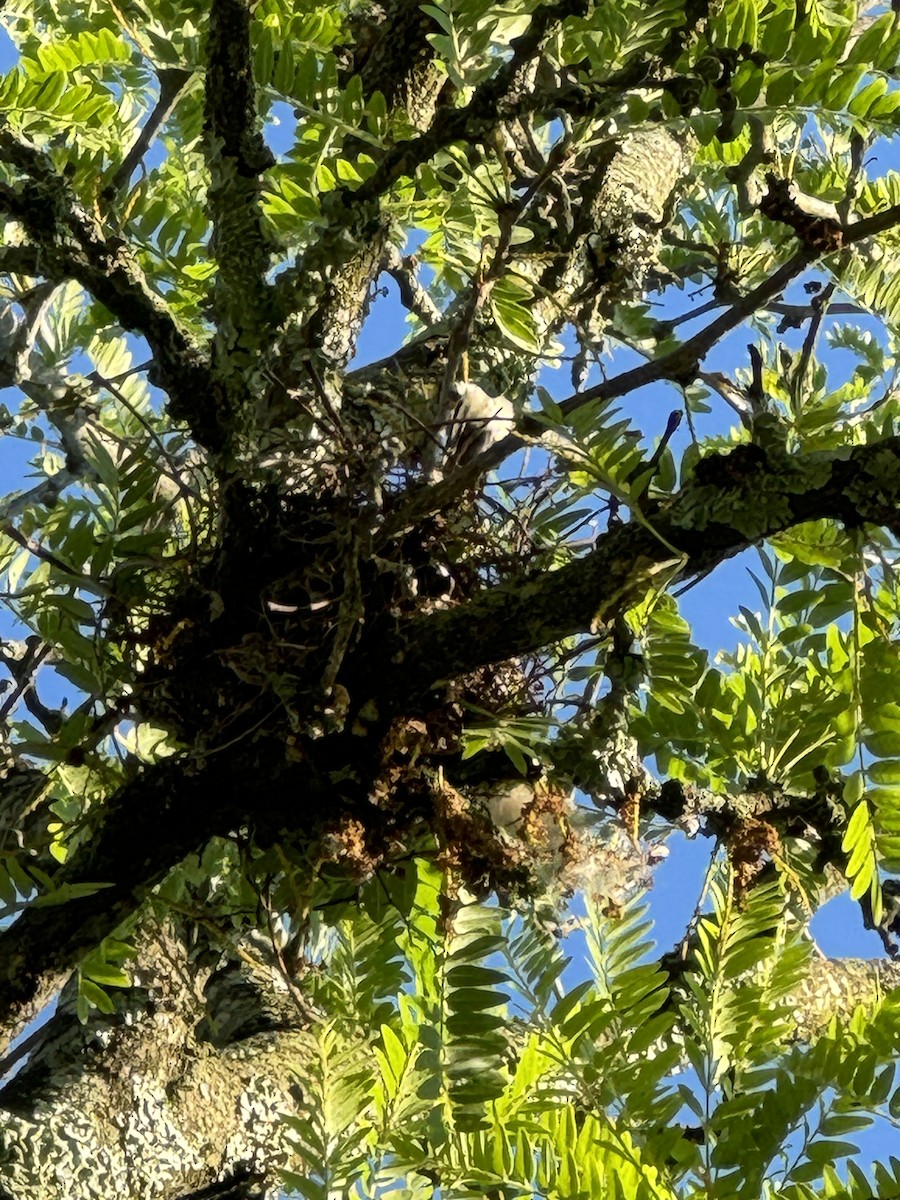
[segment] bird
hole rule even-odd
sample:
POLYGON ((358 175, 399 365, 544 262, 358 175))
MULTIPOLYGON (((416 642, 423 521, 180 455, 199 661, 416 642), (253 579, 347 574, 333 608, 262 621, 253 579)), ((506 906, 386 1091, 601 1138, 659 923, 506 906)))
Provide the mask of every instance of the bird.
POLYGON ((457 381, 451 387, 451 392, 457 399, 451 418, 445 425, 445 473, 469 465, 487 450, 511 433, 515 427, 515 413, 512 403, 504 396, 492 396, 476 383, 469 381, 457 381))

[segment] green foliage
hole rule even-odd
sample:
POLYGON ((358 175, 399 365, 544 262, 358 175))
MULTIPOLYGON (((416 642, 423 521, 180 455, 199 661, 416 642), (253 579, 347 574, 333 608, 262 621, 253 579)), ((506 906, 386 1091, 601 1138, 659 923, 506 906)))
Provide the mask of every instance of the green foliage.
POLYGON ((283 1180, 306 1200, 359 1196, 652 1200, 889 1200, 900 1191, 900 1162, 862 1170, 853 1136, 874 1121, 900 1123, 898 1000, 868 963, 806 1029, 800 1016, 818 965, 806 925, 837 878, 890 948, 900 930, 888 905, 900 874, 900 467, 900 174, 887 151, 900 123, 900 15, 860 0, 624 0, 592 5, 257 0, 6 0, 1 19, 19 58, 0 80, 0 437, 29 473, 0 502, 1 665, 0 946, 25 944, 0 965, 0 1023, 72 972, 75 1014, 88 1031, 119 1025, 134 950, 100 910, 104 890, 126 922, 149 896, 203 933, 187 973, 261 952, 297 1010, 290 1021, 297 1110, 284 1115, 294 1159, 283 1180), (711 835, 710 875, 680 945, 660 959, 642 886, 673 830, 711 835), (706 651, 677 599, 730 555, 757 549, 729 646, 706 651), (414 337, 363 346, 363 323, 396 285, 414 337), (515 820, 492 828, 490 797, 513 785, 526 797, 515 820), (211 61, 225 19, 249 32, 211 61), (473 415, 461 405, 475 387, 497 411, 473 415), (711 353, 735 329, 728 375, 711 353))
MULTIPOLYGON (((301 1196, 320 1198, 339 1188, 353 1194, 473 1195, 598 1195, 665 1198, 825 1197, 840 1194, 833 1163, 859 1153, 851 1137, 879 1117, 893 1122, 900 1089, 895 1087, 896 997, 861 1007, 847 1024, 831 1023, 812 1044, 798 1044, 792 1006, 813 952, 779 882, 756 889, 751 907, 740 907, 727 871, 716 870, 709 884, 709 910, 697 919, 684 977, 668 979, 652 959, 646 905, 638 899, 622 914, 606 915, 593 905, 568 937, 585 937, 591 978, 571 984, 559 939, 535 921, 456 900, 444 936, 438 933, 439 876, 422 860, 403 956, 415 985, 397 992, 377 1022, 347 1020, 359 991, 382 985, 380 967, 362 951, 328 982, 328 1014, 310 1037, 310 1049, 295 1072, 303 1095, 302 1114, 287 1119, 305 1168, 284 1178, 301 1196), (491 1015, 508 1007, 500 1024, 491 1015)), ((850 1162, 848 1187, 887 1196, 887 1169, 878 1166, 874 1183, 850 1162)), ((346 956, 359 915, 335 923, 346 956)))
MULTIPOLYGON (((635 965, 647 953, 645 909, 637 906, 620 920, 596 914, 582 923, 597 965, 598 979, 566 990, 560 979, 566 966, 556 939, 534 922, 461 899, 441 901, 441 876, 422 861, 403 954, 414 986, 397 994, 381 1022, 347 1023, 344 1014, 355 1011, 357 990, 383 985, 384 976, 363 950, 339 975, 329 971, 328 1001, 341 1016, 316 1030, 313 1053, 296 1072, 304 1098, 303 1116, 288 1119, 307 1167, 304 1176, 288 1174, 285 1181, 307 1198, 324 1196, 328 1187, 359 1188, 362 1195, 408 1190, 430 1196, 436 1184, 452 1195, 469 1196, 496 1189, 511 1196, 556 1189, 564 1196, 592 1186, 619 1196, 666 1197, 674 1195, 658 1162, 673 1139, 659 1124, 676 1108, 666 1077, 680 1058, 677 1048, 664 1046, 675 1016, 652 1019, 666 1002, 665 982, 656 965, 635 965)), ((359 923, 356 915, 335 925, 345 955, 349 953, 348 927, 359 923)))

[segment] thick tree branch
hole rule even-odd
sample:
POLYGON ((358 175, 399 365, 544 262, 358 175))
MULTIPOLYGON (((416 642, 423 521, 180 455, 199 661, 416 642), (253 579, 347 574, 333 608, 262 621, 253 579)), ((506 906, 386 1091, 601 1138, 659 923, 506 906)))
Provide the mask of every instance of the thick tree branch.
MULTIPOLYGON (((328 382, 332 371, 341 372, 352 356, 370 302, 372 286, 379 273, 384 256, 390 252, 391 222, 378 203, 347 212, 347 220, 325 235, 294 266, 281 273, 273 286, 274 328, 285 323, 273 374, 278 378, 297 379, 299 364, 312 358, 320 375, 328 382)), ((447 78, 437 67, 435 52, 428 39, 439 28, 416 0, 393 0, 382 15, 380 8, 361 13, 351 24, 357 26, 357 43, 351 49, 353 64, 367 98, 380 91, 390 112, 395 118, 402 113, 420 129, 427 129, 433 119, 438 98, 447 78)), ((257 417, 264 428, 275 428, 297 415, 296 401, 285 403, 279 389, 267 397, 257 417)), ((343 148, 351 160, 362 144, 350 137, 343 148)))
POLYGON ((810 970, 806 971, 791 998, 798 1040, 812 1042, 824 1033, 833 1018, 847 1024, 859 1006, 871 1008, 883 1000, 887 993, 900 986, 900 963, 875 959, 843 958, 830 959, 817 957, 812 962, 810 970))
POLYGON ((168 393, 173 418, 188 421, 198 441, 210 448, 218 448, 221 441, 213 384, 205 352, 173 317, 166 302, 152 290, 129 248, 121 239, 105 239, 97 222, 78 205, 65 180, 57 174, 49 158, 6 129, 0 130, 0 157, 27 177, 20 186, 0 185, 0 208, 19 221, 39 252, 40 273, 57 284, 73 278, 108 309, 124 329, 145 337, 155 357, 152 380, 168 393))
POLYGON ((875 445, 856 447, 846 455, 822 452, 791 456, 748 445, 700 461, 693 479, 671 499, 646 511, 647 525, 631 522, 608 530, 590 554, 554 572, 513 580, 455 607, 410 621, 400 628, 385 658, 396 663, 385 677, 383 662, 364 684, 371 696, 388 686, 395 703, 480 667, 536 651, 553 641, 605 625, 643 596, 655 576, 669 572, 672 578, 701 575, 744 548, 805 521, 831 517, 851 527, 868 522, 894 528, 900 497, 900 438, 891 438, 875 445))
POLYGON ((194 772, 180 759, 147 768, 107 802, 102 824, 86 846, 59 870, 53 884, 61 886, 98 883, 95 893, 57 906, 28 908, 0 937, 0 1021, 4 1029, 3 1047, 39 1015, 84 953, 117 928, 130 915, 172 866, 206 841, 217 829, 226 832, 245 812, 249 777, 222 756, 205 771, 194 772))
POLYGON ((445 109, 426 133, 392 147, 369 178, 353 192, 344 190, 333 193, 335 217, 355 206, 363 207, 384 196, 405 175, 411 175, 417 167, 431 160, 438 151, 459 140, 474 141, 487 136, 505 114, 505 106, 522 98, 520 83, 523 70, 539 55, 550 35, 566 19, 584 15, 586 11, 584 0, 548 0, 534 10, 528 28, 510 43, 511 55, 491 76, 477 87, 468 103, 462 107, 445 109))
POLYGON ((206 101, 207 162, 210 170, 209 207, 213 224, 211 251, 218 264, 214 301, 218 320, 217 347, 218 370, 238 350, 235 368, 243 361, 251 361, 264 338, 271 338, 267 274, 272 250, 263 231, 259 198, 259 176, 275 162, 259 130, 250 36, 251 22, 250 8, 244 0, 212 0, 207 42, 206 101))
MULTIPOLYGON (((337 353, 329 350, 336 336, 328 324, 342 295, 330 281, 356 257, 360 243, 376 239, 378 252, 369 271, 377 271, 383 256, 384 232, 381 228, 381 201, 401 177, 414 174, 418 166, 430 160, 437 152, 456 141, 477 142, 490 134, 502 117, 504 106, 517 91, 524 69, 536 58, 554 28, 568 17, 583 12, 583 0, 550 0, 536 9, 527 30, 511 43, 512 54, 491 77, 478 86, 468 104, 461 108, 442 108, 424 133, 393 145, 386 151, 374 173, 356 189, 340 188, 324 197, 323 210, 330 227, 329 237, 320 239, 294 267, 282 273, 274 285, 276 320, 293 320, 295 326, 284 339, 283 354, 290 356, 300 346, 314 344, 325 348, 326 355, 342 367, 348 356, 348 346, 339 347, 337 353), (320 278, 326 283, 324 306, 309 295, 309 282, 320 278)), ((400 4, 398 19, 404 17, 405 6, 400 4)), ((410 67, 420 68, 416 59, 410 67)))
POLYGON ((292 1109, 291 1069, 310 1052, 297 1011, 279 1005, 270 973, 236 971, 227 946, 212 945, 197 928, 150 913, 146 913, 134 940, 138 954, 129 963, 134 986, 109 991, 114 1010, 109 1016, 95 1012, 85 1026, 75 1017, 76 980, 66 987, 55 1015, 29 1041, 30 1055, 22 1070, 0 1090, 3 1194, 23 1200, 69 1195, 74 1181, 83 1200, 105 1200, 114 1195, 136 1200, 176 1200, 186 1192, 232 1180, 238 1163, 256 1178, 257 1188, 274 1186, 277 1169, 291 1159, 282 1115, 292 1109), (247 1008, 249 990, 253 1006, 247 1020, 229 1039, 211 1038, 211 1030, 230 1023, 233 1010, 247 1008))
POLYGON ((335 755, 345 764, 353 753, 338 737, 323 747, 325 768, 320 774, 314 761, 286 762, 283 740, 243 738, 199 761, 186 756, 143 767, 138 775, 107 800, 88 840, 53 876, 53 888, 99 884, 93 893, 52 906, 31 905, 0 937, 0 1053, 45 1007, 83 956, 130 917, 171 869, 216 834, 227 835, 251 823, 261 844, 289 829, 310 845, 322 834, 323 828, 339 820, 343 804, 367 809, 365 786, 360 797, 343 793, 329 774, 335 755))
POLYGON ((383 7, 361 10, 350 19, 350 24, 357 36, 351 51, 353 69, 360 78, 366 98, 380 91, 389 111, 403 110, 417 129, 425 130, 433 120, 435 102, 446 81, 446 75, 436 67, 435 53, 428 37, 438 29, 430 15, 423 11, 417 0, 391 0, 383 7))

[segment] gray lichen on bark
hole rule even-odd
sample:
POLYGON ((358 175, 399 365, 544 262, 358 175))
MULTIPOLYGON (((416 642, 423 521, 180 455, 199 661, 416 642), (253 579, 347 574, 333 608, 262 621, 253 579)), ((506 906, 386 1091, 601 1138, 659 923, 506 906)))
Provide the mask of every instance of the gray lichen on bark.
POLYGON ((294 1106, 291 1069, 308 1051, 297 1011, 290 1022, 283 1011, 275 1029, 265 1019, 272 977, 260 976, 253 1004, 257 1031, 240 1037, 247 1026, 247 980, 239 973, 212 969, 219 955, 212 946, 204 952, 188 927, 148 914, 138 935, 133 988, 115 993, 116 1009, 110 1017, 96 1013, 84 1027, 74 1016, 71 985, 63 994, 59 1008, 39 1033, 24 1067, 0 1090, 0 1194, 11 1200, 54 1200, 77 1195, 78 1200, 106 1200, 115 1195, 134 1200, 172 1200, 243 1168, 268 1185, 268 1196, 277 1196, 277 1169, 291 1161, 281 1117, 294 1106), (217 1045, 208 1037, 212 1020, 220 1034, 217 1045), (238 1040, 224 1040, 229 1029, 238 1033, 238 1040), (219 981, 215 997, 208 994, 213 980, 219 981))

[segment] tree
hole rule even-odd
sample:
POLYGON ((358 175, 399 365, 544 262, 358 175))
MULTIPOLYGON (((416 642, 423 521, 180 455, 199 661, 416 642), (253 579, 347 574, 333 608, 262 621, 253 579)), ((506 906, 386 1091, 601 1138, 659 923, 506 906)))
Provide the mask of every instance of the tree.
POLYGON ((896 357, 900 175, 882 163, 898 114, 899 16, 865 0, 659 0, 346 4, 258 0, 7 0, 2 17, 20 60, 2 81, 0 152, 3 428, 7 439, 33 440, 36 482, 3 499, 0 547, 8 615, 0 863, 0 1024, 6 1049, 0 1192, 7 1197, 243 1197, 286 1182, 310 1197, 403 1188, 408 1195, 812 1196, 897 1194, 900 1165, 839 1179, 830 1166, 871 1111, 896 1120, 894 963, 816 960, 805 927, 824 897, 845 886, 892 952, 900 855, 897 548, 900 459, 896 357), (712 836, 709 884, 680 947, 650 961, 639 896, 668 831, 712 836), (713 665, 678 612, 677 593, 752 546, 762 609, 741 608, 739 650, 713 665), (379 362, 354 361, 363 324, 395 287, 411 324, 379 362), (562 937, 577 924, 587 936, 591 977, 569 985, 562 937), (706 358, 730 331, 742 330, 729 374, 706 358), (638 429, 630 396, 651 385, 656 410, 638 429), (585 895, 585 918, 563 916, 574 892, 585 895), (269 146, 276 121, 289 136, 278 157, 269 146), (572 380, 547 391, 549 364, 572 380))

